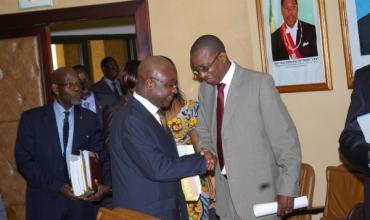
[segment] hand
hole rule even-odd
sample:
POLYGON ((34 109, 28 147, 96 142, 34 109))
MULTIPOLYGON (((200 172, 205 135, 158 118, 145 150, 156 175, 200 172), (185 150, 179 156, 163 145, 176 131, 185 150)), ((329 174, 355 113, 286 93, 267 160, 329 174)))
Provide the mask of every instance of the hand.
POLYGON ((292 212, 294 205, 294 198, 292 197, 287 196, 277 195, 276 202, 277 200, 278 206, 277 216, 281 217, 291 212, 292 212))
POLYGON ((61 192, 68 198, 72 200, 74 200, 79 199, 73 194, 73 190, 72 187, 68 184, 65 183, 65 185, 64 183, 60 189, 61 192))
POLYGON ((205 157, 206 161, 207 171, 214 171, 216 166, 217 160, 216 156, 210 151, 208 149, 204 148, 200 148, 199 151, 200 154, 205 157))
POLYGON ((82 198, 83 200, 92 202, 96 201, 100 201, 105 195, 111 191, 111 189, 107 186, 99 183, 97 179, 95 179, 94 182, 97 186, 97 192, 91 196, 90 196, 86 198, 82 198))

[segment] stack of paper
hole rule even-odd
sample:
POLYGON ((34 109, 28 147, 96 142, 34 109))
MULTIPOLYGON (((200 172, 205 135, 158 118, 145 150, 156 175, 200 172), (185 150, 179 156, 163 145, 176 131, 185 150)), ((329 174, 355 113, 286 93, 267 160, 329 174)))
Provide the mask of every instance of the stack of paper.
POLYGON ((95 155, 92 152, 86 150, 80 151, 80 155, 71 155, 70 166, 70 176, 74 195, 79 196, 85 196, 87 197, 93 194, 94 194, 93 180, 94 176, 91 172, 96 172, 93 170, 94 166, 95 165, 92 166, 95 155))
MULTIPOLYGON (((186 201, 198 201, 199 197, 201 193, 201 185, 200 178, 197 174, 197 176, 189 177, 181 179, 182 190, 183 190, 185 197, 186 201)), ((193 145, 178 145, 177 147, 178 153, 180 157, 186 155, 193 154, 195 153, 193 145)))

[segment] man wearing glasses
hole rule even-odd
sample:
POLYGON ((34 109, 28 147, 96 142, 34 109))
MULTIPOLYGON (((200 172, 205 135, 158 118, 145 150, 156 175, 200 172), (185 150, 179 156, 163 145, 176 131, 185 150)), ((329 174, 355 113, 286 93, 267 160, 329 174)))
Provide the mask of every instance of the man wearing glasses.
POLYGON ((94 220, 96 216, 92 201, 99 201, 110 191, 109 187, 98 183, 97 192, 89 198, 83 200, 73 194, 70 182, 70 162, 72 154, 80 155, 79 150, 88 150, 98 154, 102 165, 102 174, 106 180, 110 180, 110 165, 103 147, 103 139, 97 116, 92 112, 80 107, 82 86, 75 69, 62 67, 54 71, 51 76, 52 83, 51 88, 55 98, 51 104, 31 109, 23 113, 19 124, 15 148, 15 157, 18 170, 25 179, 27 183, 26 208, 26 220, 33 220, 67 219, 76 220, 94 220))
MULTIPOLYGON (((292 211, 293 205, 293 199, 297 192, 301 161, 301 151, 296 129, 276 89, 270 75, 257 72, 243 68, 228 58, 222 41, 213 35, 204 35, 197 39, 193 45, 190 52, 192 69, 194 74, 203 81, 200 86, 199 93, 200 108, 198 122, 196 129, 199 135, 199 147, 208 148, 218 156, 218 164, 215 171, 216 187, 216 213, 222 219, 256 219, 253 213, 253 204, 274 201, 278 201, 278 217, 292 211)), ((270 216, 262 219, 275 219, 277 216, 270 216)))

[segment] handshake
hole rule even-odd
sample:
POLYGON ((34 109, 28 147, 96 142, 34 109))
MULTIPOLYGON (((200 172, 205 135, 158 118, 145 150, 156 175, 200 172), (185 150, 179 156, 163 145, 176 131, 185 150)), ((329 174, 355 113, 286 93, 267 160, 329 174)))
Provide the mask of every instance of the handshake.
POLYGON ((207 171, 214 171, 216 166, 217 160, 217 158, 212 152, 205 148, 200 148, 198 151, 201 155, 205 157, 206 161, 207 171))

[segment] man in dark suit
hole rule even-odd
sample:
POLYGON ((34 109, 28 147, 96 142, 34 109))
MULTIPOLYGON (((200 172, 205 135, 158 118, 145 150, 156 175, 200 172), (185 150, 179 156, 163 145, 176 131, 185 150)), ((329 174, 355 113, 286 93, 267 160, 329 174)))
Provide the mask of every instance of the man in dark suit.
POLYGON ((103 128, 103 121, 102 117, 103 113, 103 109, 106 105, 110 105, 112 103, 116 102, 119 98, 113 94, 101 92, 93 92, 91 88, 91 82, 90 77, 88 71, 86 67, 81 65, 77 65, 73 67, 75 69, 82 84, 82 98, 81 105, 82 107, 90 110, 97 114, 101 127, 103 128))
POLYGON ((365 180, 365 219, 370 219, 370 180, 369 173, 370 169, 369 166, 370 162, 369 158, 370 144, 366 142, 363 132, 360 127, 356 117, 370 113, 370 64, 357 70, 355 73, 354 85, 349 108, 344 129, 341 134, 339 139, 340 147, 340 151, 344 157, 353 167, 362 172, 367 176, 365 180))
POLYGON ((361 55, 369 55, 370 53, 370 13, 358 20, 358 31, 359 35, 360 47, 361 55))
POLYGON ((298 5, 297 0, 281 0, 281 6, 282 14, 284 22, 271 36, 272 51, 273 61, 287 60, 292 59, 298 59, 308 57, 318 56, 317 49, 316 35, 315 26, 305 22, 298 20, 298 5))
POLYGON ((56 69, 52 74, 52 92, 55 96, 55 101, 47 106, 34 108, 23 113, 19 124, 15 147, 15 156, 17 167, 19 171, 25 179, 27 183, 26 204, 26 218, 29 220, 48 220, 53 219, 57 220, 66 219, 80 220, 95 219, 95 211, 91 201, 97 201, 103 198, 105 194, 109 192, 109 187, 98 182, 98 192, 84 201, 74 195, 70 184, 69 175, 69 164, 72 154, 79 154, 79 150, 88 150, 98 154, 101 161, 103 174, 106 180, 110 178, 109 165, 106 154, 103 148, 103 140, 97 117, 94 113, 85 109, 79 107, 81 100, 81 83, 74 68, 63 68, 56 69))
POLYGON ((116 114, 110 134, 110 152, 112 164, 112 177, 113 203, 114 207, 124 207, 140 211, 158 217, 162 220, 184 220, 188 218, 184 197, 179 179, 204 173, 208 170, 214 169, 216 160, 208 150, 200 153, 184 156, 179 158, 174 139, 165 122, 161 121, 161 117, 158 111, 162 108, 168 107, 177 91, 177 72, 175 66, 164 57, 156 56, 147 58, 139 65, 136 91, 125 107, 116 114))
POLYGON ((123 90, 122 85, 119 79, 117 79, 119 76, 119 68, 117 62, 111 57, 105 57, 101 62, 101 68, 104 75, 101 80, 95 83, 91 88, 91 90, 99 101, 97 107, 97 113, 102 126, 102 111, 106 105, 110 105, 119 100, 119 97, 123 95, 123 90))

